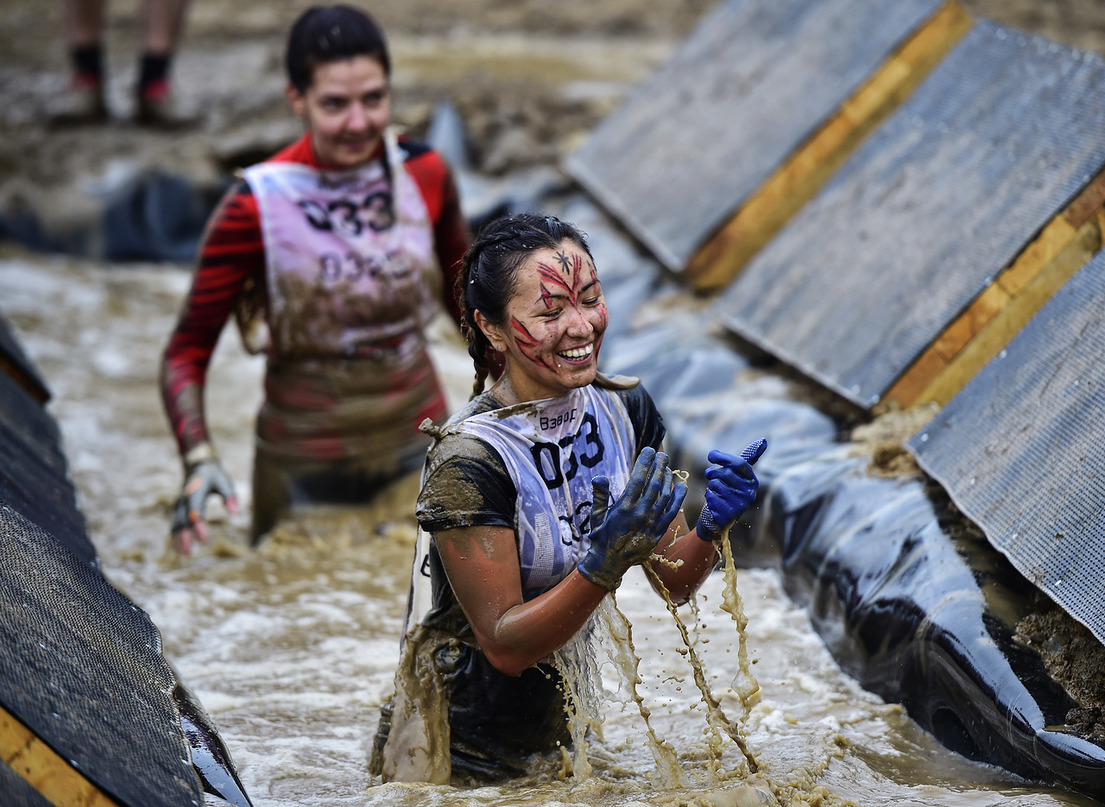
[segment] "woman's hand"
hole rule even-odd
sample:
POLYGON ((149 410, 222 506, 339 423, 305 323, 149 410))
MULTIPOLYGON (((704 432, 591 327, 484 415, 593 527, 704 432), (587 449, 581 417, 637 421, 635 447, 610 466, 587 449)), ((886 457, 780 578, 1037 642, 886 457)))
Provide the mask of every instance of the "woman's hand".
POLYGON ((607 590, 616 589, 627 569, 647 560, 679 511, 687 492, 686 485, 675 480, 666 454, 646 448, 641 451, 625 489, 611 509, 609 481, 605 476, 593 479, 593 497, 589 551, 577 565, 581 574, 589 580, 607 590))
POLYGON ((761 439, 746 447, 739 457, 717 450, 710 451, 708 459, 713 465, 705 471, 706 481, 705 502, 696 527, 698 537, 707 541, 712 541, 726 535, 738 518, 753 503, 758 487, 758 481, 752 467, 766 449, 768 441, 761 439))
POLYGON ((171 529, 173 547, 181 555, 190 555, 194 539, 202 543, 206 541, 205 505, 208 495, 218 495, 223 499, 229 513, 237 513, 238 507, 234 486, 216 457, 212 457, 187 466, 181 493, 174 505, 171 529))

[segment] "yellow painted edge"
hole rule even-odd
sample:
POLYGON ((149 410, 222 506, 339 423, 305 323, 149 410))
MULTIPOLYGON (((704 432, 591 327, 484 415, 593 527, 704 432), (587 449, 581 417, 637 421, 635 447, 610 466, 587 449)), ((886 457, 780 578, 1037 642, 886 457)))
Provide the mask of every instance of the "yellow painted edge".
POLYGON ((0 757, 46 799, 56 807, 118 807, 117 802, 107 796, 9 712, 0 706, 0 757))
POLYGON ((1080 227, 1066 245, 1026 283, 1017 295, 1011 298, 1008 304, 993 316, 959 352, 948 360, 946 364, 913 399, 908 401, 888 396, 903 408, 933 402, 943 406, 957 393, 991 360, 997 355, 1062 286, 1082 268, 1102 247, 1102 234, 1105 229, 1105 211, 1100 211, 1080 227))
POLYGON ((1019 330, 1055 291, 1101 248, 1101 222, 1105 200, 1105 173, 1104 169, 1057 215, 976 300, 929 345, 882 397, 882 402, 903 408, 934 402, 943 405, 970 379, 962 374, 973 375, 1016 335, 1008 328, 1019 330), (1027 293, 1028 298, 1016 302, 1027 293))
POLYGON ((897 108, 972 26, 971 16, 955 2, 947 2, 923 25, 838 109, 836 113, 763 184, 714 235, 707 239, 688 262, 682 274, 693 288, 701 292, 716 291, 729 283, 747 263, 825 183, 866 136, 897 108))

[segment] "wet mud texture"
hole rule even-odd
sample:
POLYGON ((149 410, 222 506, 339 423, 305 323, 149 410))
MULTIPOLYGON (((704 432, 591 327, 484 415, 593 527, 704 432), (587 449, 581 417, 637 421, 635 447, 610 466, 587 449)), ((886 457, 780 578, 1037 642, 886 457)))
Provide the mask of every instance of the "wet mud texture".
MULTIPOLYGON (((0 82, 0 219, 27 222, 56 248, 74 247, 55 234, 95 209, 100 198, 144 169, 186 176, 196 187, 219 189, 229 173, 272 152, 299 132, 283 98, 282 44, 288 25, 309 1, 276 4, 222 0, 193 0, 173 74, 180 106, 201 116, 198 126, 170 133, 140 128, 132 120, 140 0, 108 2, 106 35, 110 124, 58 130, 50 124, 49 112, 69 80, 61 0, 12 0, 0 7, 0 48, 5 60, 0 82)), ((496 174, 536 165, 555 165, 631 88, 658 67, 718 0, 651 3, 644 0, 566 0, 552 7, 536 0, 411 0, 402 4, 364 3, 387 30, 393 51, 395 119, 415 134, 424 131, 435 104, 446 99, 457 105, 470 135, 470 157, 476 170, 496 174)), ((962 0, 968 11, 1077 47, 1105 53, 1105 16, 1096 0, 962 0)), ((209 199, 190 200, 201 210, 209 199)))

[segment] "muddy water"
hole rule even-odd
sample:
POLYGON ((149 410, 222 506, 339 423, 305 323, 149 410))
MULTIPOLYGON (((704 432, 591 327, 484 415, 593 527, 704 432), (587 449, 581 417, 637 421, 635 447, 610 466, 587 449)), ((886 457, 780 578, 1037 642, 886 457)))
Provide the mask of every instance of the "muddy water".
MULTIPOLYGON (((146 610, 163 632, 166 655, 212 714, 257 807, 304 805, 740 805, 747 791, 710 773, 741 768, 741 750, 727 738, 711 760, 717 743, 675 622, 641 577, 630 575, 616 602, 631 624, 642 682, 638 688, 656 734, 677 752, 684 783, 666 791, 652 783, 657 764, 646 740, 647 730, 636 702, 606 704, 601 734, 586 749, 592 773, 584 782, 535 779, 469 791, 445 786, 381 784, 367 774, 367 759, 380 703, 390 692, 414 539, 409 512, 415 485, 401 481, 380 506, 359 512, 307 514, 255 551, 246 548, 247 518, 220 516, 210 543, 184 563, 165 554, 169 505, 179 485, 179 466, 159 402, 156 384, 158 357, 189 279, 185 270, 160 267, 108 267, 9 252, 0 254, 0 305, 55 394, 50 410, 60 423, 81 503, 108 578, 146 610)), ((841 673, 800 610, 786 598, 774 571, 739 571, 737 581, 747 618, 748 654, 762 692, 742 725, 744 739, 781 803, 840 803, 867 805, 1086 805, 1078 796, 1021 784, 1002 772, 951 755, 914 726, 899 707, 885 704, 841 673)), ((228 330, 211 367, 208 411, 215 440, 247 506, 252 420, 259 403, 261 364, 245 356, 228 330)), ((739 670, 735 620, 724 609, 723 575, 715 574, 697 598, 697 611, 680 609, 711 689, 727 716, 739 720, 745 711, 729 686, 739 670)), ((435 353, 456 404, 465 396, 471 379, 459 344, 443 329, 435 353)))

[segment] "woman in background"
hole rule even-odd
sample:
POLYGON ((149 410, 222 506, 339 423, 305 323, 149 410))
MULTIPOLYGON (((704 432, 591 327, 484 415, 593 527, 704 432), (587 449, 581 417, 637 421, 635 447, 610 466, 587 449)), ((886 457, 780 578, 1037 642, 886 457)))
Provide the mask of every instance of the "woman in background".
POLYGON ((265 399, 257 419, 253 485, 252 541, 259 541, 289 509, 302 504, 363 503, 387 483, 420 467, 429 440, 417 430, 422 419, 444 417, 445 398, 427 352, 424 327, 435 310, 435 295, 459 324, 460 312, 452 291, 468 238, 451 173, 440 155, 421 144, 397 138, 391 128, 390 59, 383 33, 368 15, 350 5, 308 8, 293 25, 287 43, 288 100, 306 128, 301 138, 266 161, 244 171, 244 179, 226 195, 209 223, 193 284, 163 357, 161 381, 163 400, 184 465, 184 484, 172 516, 172 544, 183 555, 206 536, 204 510, 208 495, 222 496, 232 513, 238 507, 234 487, 221 466, 204 417, 204 391, 208 364, 226 320, 236 312, 247 348, 266 354, 265 399))

